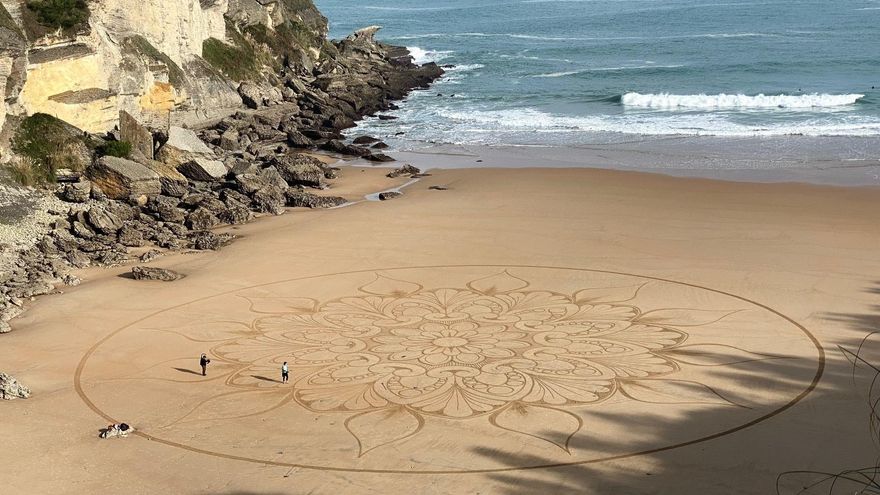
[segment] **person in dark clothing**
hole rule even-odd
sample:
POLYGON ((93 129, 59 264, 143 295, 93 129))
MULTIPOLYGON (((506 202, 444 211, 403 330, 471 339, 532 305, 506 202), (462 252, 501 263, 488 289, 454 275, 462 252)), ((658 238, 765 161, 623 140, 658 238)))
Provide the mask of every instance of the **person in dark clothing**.
POLYGON ((207 366, 211 361, 207 358, 206 354, 203 353, 200 358, 200 364, 202 372, 202 376, 206 376, 206 370, 207 366))

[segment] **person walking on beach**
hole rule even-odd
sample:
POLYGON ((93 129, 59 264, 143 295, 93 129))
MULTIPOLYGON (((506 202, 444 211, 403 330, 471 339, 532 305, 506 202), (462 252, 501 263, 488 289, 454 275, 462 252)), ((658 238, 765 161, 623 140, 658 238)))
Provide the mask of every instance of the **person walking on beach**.
POLYGON ((282 365, 281 369, 282 379, 282 383, 287 383, 289 378, 289 372, 288 363, 285 361, 282 365))
POLYGON ((200 359, 200 365, 202 373, 202 376, 206 376, 206 370, 207 366, 211 361, 207 358, 206 354, 202 353, 200 359))

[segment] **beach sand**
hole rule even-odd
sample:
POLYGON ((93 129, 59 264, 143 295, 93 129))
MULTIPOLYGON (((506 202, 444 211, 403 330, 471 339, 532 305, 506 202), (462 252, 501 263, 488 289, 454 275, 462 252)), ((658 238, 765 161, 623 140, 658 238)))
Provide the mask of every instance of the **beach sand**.
MULTIPOLYGON (((773 493, 778 474, 795 469, 835 472, 872 463, 876 453, 868 427, 868 409, 840 347, 855 348, 880 319, 880 190, 793 184, 735 183, 606 170, 523 168, 437 171, 404 189, 403 198, 320 211, 297 210, 230 230, 241 238, 220 252, 180 253, 149 263, 187 275, 174 283, 139 282, 120 276, 130 268, 86 271, 83 285, 38 300, 0 341, 0 367, 33 389, 33 398, 2 404, 0 474, 2 493, 773 493), (124 439, 98 440, 98 429, 113 421, 129 421, 140 433, 124 439), (213 357, 206 379, 195 373, 201 351, 213 357), (291 383, 279 384, 281 361, 291 362, 291 383)), ((346 168, 332 193, 354 198, 407 182, 385 178, 383 169, 346 168)))

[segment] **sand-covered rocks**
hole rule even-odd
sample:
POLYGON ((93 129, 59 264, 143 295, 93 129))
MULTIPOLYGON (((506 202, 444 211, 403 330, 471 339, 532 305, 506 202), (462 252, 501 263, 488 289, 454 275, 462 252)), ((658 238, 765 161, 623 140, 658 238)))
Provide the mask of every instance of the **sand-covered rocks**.
POLYGON ((189 229, 196 231, 207 230, 213 228, 221 222, 214 213, 209 209, 203 206, 198 208, 189 214, 186 219, 186 224, 189 229))
POLYGON ((274 160, 273 164, 283 179, 291 186, 300 185, 315 188, 323 188, 326 172, 321 161, 308 155, 293 153, 274 160))
POLYGON ((337 196, 321 196, 311 193, 291 188, 287 193, 287 206, 292 207, 317 208, 329 208, 339 206, 348 202, 345 198, 337 196))
POLYGON ((396 178, 402 176, 409 176, 416 175, 421 173, 420 169, 409 164, 407 164, 402 167, 398 168, 387 174, 387 177, 392 178, 396 178))
POLYGON ((0 373, 0 399, 6 400, 23 399, 30 397, 31 393, 30 389, 19 382, 11 376, 5 373, 0 373))
POLYGON ((383 192, 378 195, 379 200, 381 201, 385 201, 395 199, 400 197, 403 195, 401 192, 395 191, 389 191, 387 192, 383 192))
POLYGON ((143 165, 131 160, 108 156, 100 158, 91 166, 87 170, 86 174, 100 189, 103 194, 112 199, 126 199, 133 196, 154 196, 160 194, 161 186, 158 174, 143 165))
POLYGON ((134 280, 145 280, 169 282, 175 281, 181 279, 183 276, 179 273, 169 269, 153 267, 140 266, 136 266, 131 269, 131 275, 134 280))

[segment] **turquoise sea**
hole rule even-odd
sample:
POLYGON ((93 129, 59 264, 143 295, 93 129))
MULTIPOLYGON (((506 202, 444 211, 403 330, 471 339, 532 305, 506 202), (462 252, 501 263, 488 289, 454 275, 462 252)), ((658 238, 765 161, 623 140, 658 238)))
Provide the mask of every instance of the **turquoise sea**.
POLYGON ((400 150, 428 143, 507 145, 575 145, 640 136, 713 136, 736 137, 819 136, 880 137, 880 0, 720 0, 365 0, 318 0, 318 6, 331 22, 331 36, 340 39, 359 27, 376 24, 383 26, 379 39, 409 48, 418 61, 453 65, 445 78, 429 90, 415 93, 396 113, 397 121, 368 120, 358 129, 385 137, 400 150))

